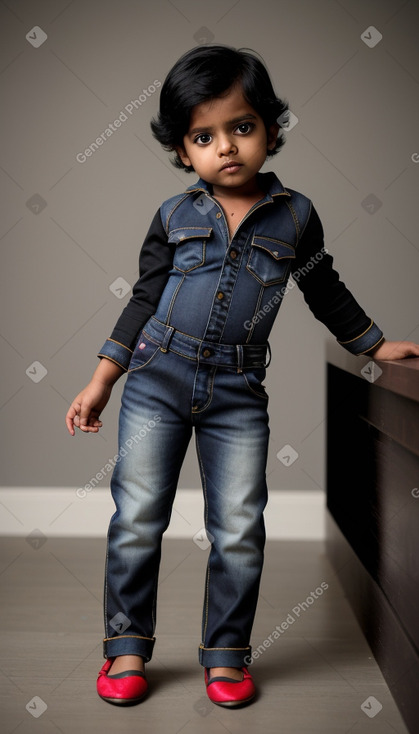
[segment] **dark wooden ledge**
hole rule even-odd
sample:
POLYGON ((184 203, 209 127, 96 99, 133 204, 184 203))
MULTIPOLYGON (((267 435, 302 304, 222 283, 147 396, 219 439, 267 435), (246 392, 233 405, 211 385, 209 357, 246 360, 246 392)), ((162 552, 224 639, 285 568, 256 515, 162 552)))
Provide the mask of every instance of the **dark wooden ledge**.
POLYGON ((333 343, 327 346, 327 546, 328 554, 409 730, 414 734, 419 732, 419 425, 419 358, 412 358, 396 361, 380 361, 365 357, 355 357, 333 343))

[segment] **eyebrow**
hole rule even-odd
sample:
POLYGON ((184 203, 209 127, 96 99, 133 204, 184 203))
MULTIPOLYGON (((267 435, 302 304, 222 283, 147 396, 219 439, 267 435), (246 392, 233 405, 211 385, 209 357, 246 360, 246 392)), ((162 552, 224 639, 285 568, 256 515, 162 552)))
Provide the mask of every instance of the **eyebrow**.
MULTIPOLYGON (((227 121, 227 125, 235 124, 242 121, 250 119, 255 120, 257 119, 256 116, 250 113, 245 114, 227 121)), ((197 133, 205 133, 212 132, 213 128, 209 126, 205 126, 201 127, 197 127, 189 130, 187 134, 191 136, 197 133)))

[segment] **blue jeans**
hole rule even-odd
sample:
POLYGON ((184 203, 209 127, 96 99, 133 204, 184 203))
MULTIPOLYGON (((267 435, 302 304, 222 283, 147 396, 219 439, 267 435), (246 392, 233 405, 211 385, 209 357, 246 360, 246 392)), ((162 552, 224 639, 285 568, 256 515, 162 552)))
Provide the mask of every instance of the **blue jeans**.
POLYGON ((155 640, 156 600, 162 536, 169 523, 181 466, 194 428, 204 496, 205 526, 211 544, 206 575, 199 662, 206 667, 224 666, 241 667, 251 651, 249 642, 257 603, 265 542, 264 509, 268 498, 265 475, 269 432, 267 407, 268 399, 264 387, 266 345, 233 346, 203 342, 178 332, 151 317, 142 332, 133 354, 123 392, 119 426, 119 457, 112 476, 111 489, 116 508, 109 525, 105 586, 105 658, 134 653, 151 660, 155 640))

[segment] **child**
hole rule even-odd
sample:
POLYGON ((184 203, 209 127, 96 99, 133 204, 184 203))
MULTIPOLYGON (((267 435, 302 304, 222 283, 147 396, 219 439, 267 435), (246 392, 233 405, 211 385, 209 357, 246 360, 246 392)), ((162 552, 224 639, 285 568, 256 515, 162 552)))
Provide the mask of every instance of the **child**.
POLYGON ((105 701, 125 705, 139 702, 148 690, 143 664, 151 659, 154 643, 156 596, 162 534, 168 526, 181 465, 194 427, 205 505, 205 526, 212 545, 207 568, 199 661, 203 667, 207 693, 212 702, 229 707, 246 704, 255 696, 255 686, 246 666, 251 659, 250 635, 257 603, 265 539, 263 512, 267 498, 265 474, 268 440, 268 398, 263 385, 268 351, 267 341, 291 272, 315 317, 323 322, 349 352, 394 360, 419 353, 419 346, 411 342, 386 342, 379 327, 366 315, 339 277, 323 244, 322 226, 310 199, 283 186, 274 173, 258 173, 268 156, 274 155, 284 144, 278 121, 285 118, 288 106, 276 97, 266 70, 255 54, 215 45, 192 49, 175 64, 162 87, 158 118, 152 122, 152 132, 166 150, 175 152, 175 165, 196 173, 200 179, 184 192, 164 202, 155 215, 140 254, 140 278, 113 331, 98 355, 101 359, 90 383, 74 400, 66 416, 68 431, 98 432, 103 423, 99 419, 117 379, 127 371, 119 422, 119 455, 110 485, 117 510, 110 521, 106 563, 104 664, 98 676, 97 691, 105 701))

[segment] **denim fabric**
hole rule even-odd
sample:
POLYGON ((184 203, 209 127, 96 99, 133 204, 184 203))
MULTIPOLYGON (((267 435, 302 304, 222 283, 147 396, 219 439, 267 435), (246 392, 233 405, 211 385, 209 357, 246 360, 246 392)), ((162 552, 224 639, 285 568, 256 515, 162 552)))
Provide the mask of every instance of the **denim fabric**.
POLYGON ((117 509, 110 522, 106 565, 104 654, 108 657, 134 652, 150 660, 155 640, 157 587, 162 536, 169 522, 181 466, 194 429, 205 503, 205 525, 211 541, 206 580, 199 660, 203 666, 244 666, 250 653, 250 639, 262 569, 265 538, 263 514, 267 499, 265 472, 269 432, 266 394, 263 385, 270 332, 292 273, 314 315, 325 323, 348 350, 357 353, 371 349, 383 336, 378 327, 367 317, 332 268, 332 259, 324 249, 322 227, 309 199, 299 193, 285 189, 273 173, 261 175, 265 196, 250 209, 231 238, 223 211, 202 179, 182 194, 168 200, 160 207, 161 225, 147 241, 151 269, 158 273, 158 248, 170 246, 174 257, 154 314, 137 325, 137 293, 141 293, 141 280, 112 335, 99 354, 128 370, 120 414, 119 433, 120 460, 116 464, 110 487, 117 509), (309 218, 315 226, 308 242, 303 240, 309 218))
POLYGON ((160 321, 199 339, 224 344, 263 344, 267 341, 284 296, 289 288, 297 284, 314 315, 328 327, 345 349, 354 354, 366 353, 377 346, 383 338, 382 331, 363 311, 332 266, 333 260, 324 247, 323 228, 309 198, 291 189, 285 189, 273 173, 260 174, 260 187, 267 193, 248 211, 231 238, 223 210, 211 193, 211 187, 201 179, 183 193, 169 199, 162 204, 142 248, 144 268, 130 299, 112 333, 99 352, 99 356, 109 358, 126 371, 140 330, 153 313, 160 321))
POLYGON ((167 200, 161 207, 161 218, 166 231, 169 243, 176 245, 172 269, 155 313, 158 319, 186 333, 208 340, 233 344, 266 343, 281 303, 286 284, 296 257, 296 247, 310 215, 311 201, 300 193, 287 191, 274 176, 268 191, 262 199, 251 208, 231 239, 229 235, 227 222, 221 207, 210 194, 206 183, 200 180, 185 193, 167 200), (252 321, 258 312, 262 312, 264 317, 256 322, 252 321))
POLYGON ((250 637, 258 596, 265 540, 263 513, 267 499, 265 472, 269 432, 267 407, 268 399, 263 386, 265 371, 260 353, 247 354, 247 366, 242 369, 240 353, 223 351, 217 364, 217 354, 211 354, 209 364, 202 355, 205 345, 201 345, 191 353, 191 339, 172 330, 152 317, 142 331, 132 357, 123 393, 119 427, 120 458, 112 476, 111 489, 116 508, 109 527, 106 570, 104 655, 108 657, 124 654, 140 654, 147 660, 151 659, 155 638, 157 589, 162 535, 169 522, 181 465, 194 428, 204 497, 206 531, 211 541, 204 592, 201 643, 199 647, 199 661, 205 667, 222 666, 240 667, 251 652, 250 637))

